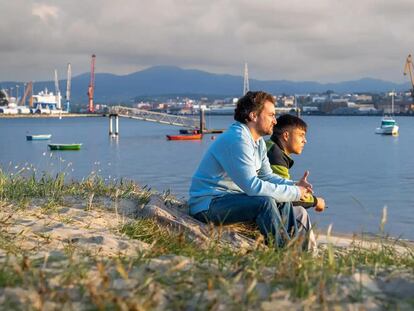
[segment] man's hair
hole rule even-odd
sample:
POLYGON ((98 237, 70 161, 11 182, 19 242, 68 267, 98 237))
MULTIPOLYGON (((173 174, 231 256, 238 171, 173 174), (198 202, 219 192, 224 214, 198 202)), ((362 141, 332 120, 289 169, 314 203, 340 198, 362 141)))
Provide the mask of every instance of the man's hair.
POLYGON ((296 116, 289 114, 285 114, 280 116, 277 118, 277 124, 274 126, 273 131, 271 138, 272 141, 276 141, 283 133, 283 132, 298 128, 304 130, 306 133, 307 129, 307 124, 300 118, 296 116))
POLYGON ((238 100, 234 115, 235 120, 245 124, 250 121, 251 121, 249 115, 251 112, 255 112, 259 115, 263 109, 265 101, 269 101, 273 103, 276 103, 272 95, 268 93, 260 91, 256 92, 249 91, 242 97, 238 100))

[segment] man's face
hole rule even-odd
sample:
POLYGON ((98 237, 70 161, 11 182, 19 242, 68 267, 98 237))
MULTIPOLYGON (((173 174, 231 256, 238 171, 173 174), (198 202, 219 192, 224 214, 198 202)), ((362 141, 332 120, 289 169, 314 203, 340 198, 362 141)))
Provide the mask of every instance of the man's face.
POLYGON ((307 142, 306 137, 306 131, 300 128, 293 128, 283 133, 283 138, 285 142, 284 147, 285 147, 285 151, 289 154, 293 153, 294 154, 301 154, 306 143, 307 142))
POLYGON ((256 129, 257 131, 261 136, 270 135, 272 134, 274 125, 276 124, 275 112, 275 108, 274 104, 270 101, 265 101, 263 109, 257 117, 256 124, 256 129))

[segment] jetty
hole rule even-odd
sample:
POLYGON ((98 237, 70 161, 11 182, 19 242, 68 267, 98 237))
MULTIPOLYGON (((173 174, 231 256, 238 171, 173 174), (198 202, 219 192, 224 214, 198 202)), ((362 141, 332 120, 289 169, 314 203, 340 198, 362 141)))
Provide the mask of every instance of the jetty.
POLYGON ((126 107, 122 106, 115 106, 111 107, 109 115, 109 135, 113 135, 117 136, 119 133, 119 122, 118 117, 124 117, 144 121, 154 122, 163 124, 167 124, 193 130, 198 130, 201 134, 212 133, 221 133, 225 130, 217 129, 206 129, 205 122, 204 110, 200 108, 200 113, 199 118, 176 115, 151 111, 135 108, 126 107), (115 123, 115 131, 113 131, 112 121, 114 117, 115 123))

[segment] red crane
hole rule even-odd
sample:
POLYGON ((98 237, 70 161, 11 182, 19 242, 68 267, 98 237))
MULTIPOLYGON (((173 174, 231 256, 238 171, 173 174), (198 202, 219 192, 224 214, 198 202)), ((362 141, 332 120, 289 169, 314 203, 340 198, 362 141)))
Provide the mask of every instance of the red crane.
POLYGON ((92 55, 91 64, 91 70, 90 83, 88 89, 88 95, 89 101, 88 108, 88 112, 91 113, 95 112, 94 103, 94 98, 93 100, 94 95, 95 83, 95 61, 96 55, 94 54, 92 55))

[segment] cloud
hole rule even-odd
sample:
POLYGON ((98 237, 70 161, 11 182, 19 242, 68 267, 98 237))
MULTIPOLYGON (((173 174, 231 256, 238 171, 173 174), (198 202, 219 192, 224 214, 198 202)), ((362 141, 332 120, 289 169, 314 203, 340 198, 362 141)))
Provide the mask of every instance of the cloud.
POLYGON ((55 6, 53 6, 45 4, 35 4, 37 3, 33 4, 32 13, 33 15, 38 17, 44 22, 48 22, 48 20, 53 19, 57 19, 59 16, 58 11, 59 13, 59 9, 55 6))
POLYGON ((301 1, 263 0, 259 1, 233 0, 192 1, 186 0, 131 0, 37 1, 14 0, 4 2, 2 10, 4 18, 0 22, 0 80, 30 80, 53 79, 53 69, 59 69, 63 79, 67 61, 72 63, 74 75, 89 71, 90 54, 96 53, 96 72, 129 73, 154 65, 174 65, 216 72, 242 75, 244 62, 249 62, 250 77, 262 79, 314 80, 324 82, 356 79, 367 76, 399 82, 404 81, 402 70, 406 56, 414 47, 411 31, 414 23, 410 15, 414 8, 414 2, 406 0, 387 1, 383 0, 325 0, 301 1))

